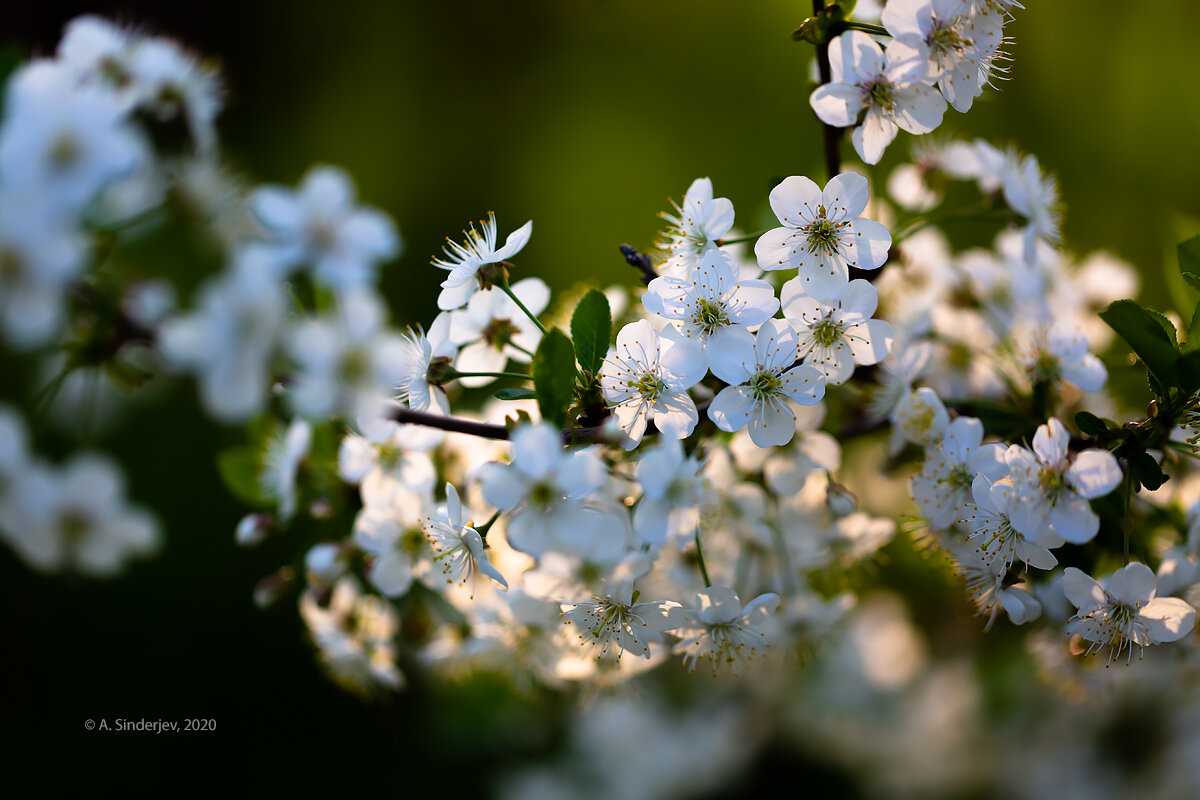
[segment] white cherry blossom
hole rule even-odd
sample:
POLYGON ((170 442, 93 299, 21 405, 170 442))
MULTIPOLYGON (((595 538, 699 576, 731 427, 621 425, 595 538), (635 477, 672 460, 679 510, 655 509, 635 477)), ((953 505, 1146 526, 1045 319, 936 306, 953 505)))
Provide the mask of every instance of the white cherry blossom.
POLYGON ((936 447, 928 449, 921 473, 913 478, 912 489, 914 498, 924 517, 936 528, 944 528, 961 519, 972 503, 977 477, 982 474, 988 486, 1008 474, 1008 468, 1005 459, 1005 445, 997 443, 983 444, 984 428, 978 419, 967 417, 958 417, 947 425, 944 437, 936 447))
POLYGON ((1040 537, 1028 538, 1016 530, 1012 525, 1010 516, 1014 493, 1013 486, 1005 483, 991 483, 988 477, 982 473, 977 475, 972 484, 973 507, 968 511, 964 521, 971 531, 967 539, 976 545, 978 554, 985 564, 996 567, 998 572, 1006 572, 1017 560, 1038 569, 1049 570, 1058 564, 1057 560, 1047 547, 1062 543, 1051 531, 1044 532, 1040 537))
POLYGON ((856 126, 852 134, 852 142, 857 153, 868 164, 877 164, 885 149, 895 138, 898 128, 913 134, 926 134, 940 126, 947 102, 932 85, 931 64, 926 58, 902 48, 884 50, 868 35, 859 31, 847 31, 838 36, 828 49, 833 81, 820 86, 810 97, 810 103, 819 118, 828 125, 839 127, 856 126), (865 116, 860 126, 858 120, 865 110, 865 116))
POLYGON ((497 248, 497 227, 494 213, 489 213, 488 219, 480 221, 478 230, 473 223, 464 233, 464 241, 461 245, 447 237, 444 257, 435 257, 431 262, 433 266, 446 270, 450 273, 441 285, 442 289, 438 299, 438 307, 443 310, 457 309, 465 305, 480 286, 476 273, 481 267, 506 261, 520 252, 529 241, 532 231, 532 221, 528 221, 507 237, 503 246, 497 248))
MULTIPOLYGON (((502 372, 509 360, 528 364, 541 339, 541 331, 507 294, 496 288, 474 293, 464 309, 450 312, 450 341, 460 347, 456 368, 464 372, 502 372)), ((537 315, 544 311, 550 301, 550 289, 540 278, 525 278, 511 285, 511 290, 530 312, 537 315)), ((495 377, 463 377, 458 380, 466 387, 479 387, 494 381, 495 377)))
POLYGON ((797 330, 799 353, 804 363, 820 370, 830 385, 840 385, 851 377, 856 365, 872 365, 886 359, 895 335, 889 322, 872 318, 878 304, 878 292, 869 282, 860 279, 852 280, 837 298, 826 303, 807 294, 799 277, 786 282, 781 291, 782 312, 785 318, 797 330))
POLYGON ((573 625, 577 628, 580 641, 598 648, 598 658, 605 655, 615 646, 618 658, 626 652, 648 659, 652 656, 649 643, 660 640, 663 632, 678 626, 682 609, 681 605, 672 601, 636 602, 635 582, 649 572, 652 563, 642 554, 630 554, 618 564, 607 581, 604 593, 595 595, 590 601, 563 604, 561 614, 564 624, 573 625))
POLYGON ((509 544, 519 551, 538 556, 552 549, 572 549, 576 536, 587 524, 581 520, 580 504, 605 481, 605 466, 595 453, 588 451, 571 451, 563 448, 561 431, 552 425, 543 424, 521 426, 512 436, 512 464, 490 462, 479 468, 478 477, 485 500, 500 510, 514 513, 507 523, 506 534, 509 544))
POLYGON ((773 318, 761 326, 753 342, 739 337, 724 338, 710 348, 709 359, 712 372, 728 384, 713 400, 708 411, 709 418, 722 430, 736 431, 748 426, 752 440, 760 447, 787 444, 796 433, 796 416, 789 402, 807 406, 814 405, 824 397, 826 380, 819 369, 797 364, 800 338, 786 321, 773 318))
POLYGON ((1114 573, 1101 583, 1072 566, 1063 571, 1062 588, 1067 597, 1078 610, 1067 626, 1067 633, 1080 636, 1091 644, 1086 653, 1107 649, 1109 664, 1124 652, 1129 663, 1135 647, 1141 652, 1147 646, 1180 640, 1192 631, 1195 620, 1195 610, 1183 599, 1156 596, 1157 588, 1155 575, 1145 564, 1133 562, 1114 573))
POLYGON ((498 570, 489 562, 480 534, 470 525, 463 522, 463 507, 457 491, 449 482, 446 486, 447 501, 436 517, 427 515, 422 525, 434 551, 433 561, 439 565, 447 583, 465 584, 469 580, 471 584, 471 595, 475 591, 477 574, 482 573, 507 589, 508 583, 498 570))
POLYGON ((889 231, 880 223, 860 217, 869 202, 867 180, 857 173, 849 172, 833 177, 823 191, 809 178, 798 176, 788 177, 771 191, 769 199, 771 207, 783 226, 769 231, 756 241, 755 252, 760 267, 765 270, 799 269, 798 278, 808 294, 820 300, 832 300, 842 292, 849 281, 849 269, 873 270, 879 268, 887 259, 892 240, 889 231))
POLYGON ((689 269, 697 263, 701 256, 724 259, 723 254, 716 250, 718 241, 729 232, 733 225, 735 214, 733 204, 728 198, 715 198, 710 178, 696 178, 689 187, 681 205, 675 206, 674 213, 665 212, 660 215, 668 224, 659 247, 667 253, 669 257, 657 267, 660 274, 684 277, 689 269))
POLYGON ((617 336, 615 352, 607 357, 602 368, 600 380, 605 399, 629 441, 630 449, 640 442, 651 419, 663 434, 681 439, 690 435, 698 420, 698 411, 687 391, 704 377, 706 370, 704 352, 700 346, 676 333, 674 339, 669 335, 673 328, 667 328, 661 337, 648 320, 625 325, 617 336))
POLYGON ((683 335, 700 343, 707 349, 712 342, 724 335, 748 335, 748 327, 759 325, 773 316, 779 307, 779 301, 775 296, 773 287, 766 281, 750 279, 739 280, 736 270, 727 263, 714 248, 698 256, 683 277, 661 276, 651 281, 642 299, 647 310, 668 320, 683 335))
POLYGON ((1114 456, 1105 450, 1095 449, 1084 450, 1071 459, 1068 447, 1071 435, 1057 418, 1052 418, 1045 424, 1040 426, 1034 436, 1031 450, 1012 444, 1005 455, 1016 492, 1010 513, 1013 527, 1028 538, 1037 539, 1050 525, 1067 542, 1082 543, 1093 539, 1099 528, 1099 519, 1087 501, 1108 494, 1121 482, 1122 472, 1114 456))
POLYGON ((994 62, 1002 56, 999 49, 1003 41, 1004 15, 989 6, 977 7, 969 0, 889 0, 881 16, 881 22, 893 38, 888 50, 902 50, 911 55, 929 59, 940 90, 945 98, 957 111, 966 112, 990 81, 993 71, 999 71, 994 62))
POLYGON ((696 595, 693 608, 686 609, 682 615, 683 622, 675 631, 681 640, 672 651, 684 654, 684 663, 692 670, 700 659, 711 661, 714 675, 726 666, 736 674, 743 663, 754 659, 770 647, 775 631, 775 622, 771 615, 778 607, 781 598, 775 593, 761 594, 743 606, 734 590, 726 586, 713 586, 703 590, 696 595))
POLYGON ((340 292, 361 290, 374 283, 376 265, 398 256, 402 243, 392 221, 383 211, 357 204, 353 180, 342 169, 328 166, 316 166, 309 170, 296 191, 280 186, 261 186, 252 194, 250 202, 255 215, 267 228, 289 262, 309 264, 318 283, 340 292))

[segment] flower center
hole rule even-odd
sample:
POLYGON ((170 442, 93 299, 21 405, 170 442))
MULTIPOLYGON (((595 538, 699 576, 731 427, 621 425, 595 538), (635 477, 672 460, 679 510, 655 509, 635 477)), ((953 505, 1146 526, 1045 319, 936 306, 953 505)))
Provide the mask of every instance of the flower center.
POLYGON ((383 471, 388 472, 394 471, 400 464, 403 453, 399 447, 390 443, 378 445, 377 452, 378 461, 383 471))
POLYGON ((342 359, 340 367, 341 376, 346 384, 358 385, 364 382, 369 377, 371 370, 371 360, 368 352, 361 348, 353 348, 346 353, 342 359))
POLYGON ((1045 350, 1038 351, 1038 353, 1032 365, 1029 369, 1032 379, 1036 381, 1054 381, 1058 379, 1060 371, 1059 364, 1059 359, 1051 353, 1045 350))
POLYGON ((483 338, 493 348, 499 350, 503 349, 519 331, 513 322, 505 318, 494 318, 482 331, 483 338))
POLYGON ((807 249, 810 254, 818 254, 831 255, 837 253, 840 245, 841 237, 841 230, 849 224, 848 222, 834 222, 826 218, 826 210, 823 205, 818 207, 819 218, 807 225, 803 230, 807 240, 807 249))
POLYGON ((868 87, 867 94, 870 105, 878 106, 886 111, 892 111, 895 106, 895 99, 893 90, 890 84, 883 80, 877 80, 868 87))
POLYGON ((548 508, 560 495, 559 491, 551 484, 545 481, 534 484, 529 491, 529 501, 531 505, 541 508, 548 508))
POLYGON ((706 298, 700 298, 697 303, 696 309, 693 315, 693 323, 701 328, 702 332, 707 335, 713 334, 716 330, 729 324, 729 318, 727 310, 723 303, 712 301, 706 298))
POLYGON ((811 333, 818 344, 824 347, 831 347, 841 339, 845 325, 827 317, 811 327, 811 333))
POLYGON ((1058 496, 1063 490, 1067 488, 1067 484, 1064 473, 1056 469, 1046 467, 1041 470, 1039 474, 1039 481, 1043 490, 1052 504, 1055 502, 1058 496))
POLYGON ((756 402, 763 402, 780 393, 783 383, 778 374, 771 369, 762 368, 747 383, 756 402))
POLYGON ((23 273, 21 257, 12 249, 0 247, 0 287, 13 287, 17 285, 23 273))
POLYGON ((935 28, 928 37, 927 44, 936 56, 952 56, 960 54, 973 44, 973 40, 963 35, 956 26, 943 23, 935 23, 935 28))
POLYGON ((48 158, 51 166, 57 170, 66 170, 75 165, 82 155, 82 149, 77 138, 69 132, 61 132, 48 149, 48 158))
POLYGON ((629 382, 629 387, 640 394, 645 399, 654 403, 666 388, 665 383, 659 378, 651 372, 646 372, 635 380, 629 382))
POLYGON ((422 530, 418 529, 409 529, 404 532, 399 540, 399 549, 409 553, 416 553, 421 552, 425 549, 427 542, 426 538, 422 530))

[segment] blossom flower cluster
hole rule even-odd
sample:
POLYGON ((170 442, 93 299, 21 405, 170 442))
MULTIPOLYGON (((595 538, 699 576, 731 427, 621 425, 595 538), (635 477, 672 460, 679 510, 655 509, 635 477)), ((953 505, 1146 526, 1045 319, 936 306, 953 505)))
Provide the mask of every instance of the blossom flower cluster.
MULTIPOLYGON (((6 346, 34 361, 40 347, 58 343, 67 354, 43 389, 51 395, 79 368, 189 377, 212 420, 245 426, 245 443, 222 454, 221 477, 251 508, 234 535, 246 547, 314 522, 322 539, 259 583, 256 602, 296 602, 324 668, 347 687, 367 693, 403 688, 402 662, 442 672, 496 671, 523 685, 617 684, 669 662, 714 673, 779 669, 783 654, 822 648, 874 689, 936 693, 943 684, 917 685, 888 652, 915 638, 877 593, 892 555, 922 557, 928 571, 958 574, 986 629, 1006 616, 1048 666, 1074 649, 1077 664, 1126 663, 1168 642, 1194 661, 1194 613, 1200 590, 1200 492, 1180 453, 1200 403, 1174 322, 1160 314, 1137 336, 1127 335, 1137 273, 1105 253, 1077 262, 1061 246, 1058 187, 1034 156, 981 141, 923 140, 880 190, 852 168, 819 182, 792 174, 757 201, 772 222, 766 230, 740 235, 734 204, 702 176, 672 206, 653 254, 627 249, 646 286, 558 294, 519 264, 538 250, 532 226, 486 214, 430 257, 441 287, 429 325, 393 326, 376 277, 404 248, 396 223, 360 198, 350 174, 318 164, 295 186, 245 185, 221 167, 214 125, 221 95, 217 76, 175 44, 88 17, 72 22, 55 56, 23 66, 8 80, 0 138, 0 326, 6 346), (101 277, 109 250, 167 213, 182 213, 216 243, 220 261, 192 295, 137 275, 114 288, 101 277), (1123 426, 1103 355, 1119 346, 1115 329, 1147 366, 1155 412, 1123 426), (947 186, 980 193, 980 221, 1002 220, 991 245, 956 252, 936 225, 947 186), (184 143, 161 141, 168 122, 182 123, 184 143)), ((850 28, 828 43, 832 77, 810 101, 825 124, 848 128, 860 158, 875 164, 900 129, 926 134, 942 122, 947 104, 966 112, 996 72, 1011 2, 893 0, 881 11, 883 34, 850 28)), ((0 408, 0 537, 34 569, 111 575, 161 542, 154 516, 127 500, 120 467, 104 456, 81 451, 55 467, 35 454, 24 412, 0 408)))
POLYGON ((877 164, 900 130, 919 135, 934 131, 942 122, 947 106, 966 113, 992 80, 1005 76, 1004 26, 1014 4, 957 0, 890 0, 881 13, 882 27, 874 36, 860 30, 846 30, 828 45, 832 80, 816 88, 809 102, 822 123, 841 128, 852 128, 851 139, 856 153, 868 164, 877 164))

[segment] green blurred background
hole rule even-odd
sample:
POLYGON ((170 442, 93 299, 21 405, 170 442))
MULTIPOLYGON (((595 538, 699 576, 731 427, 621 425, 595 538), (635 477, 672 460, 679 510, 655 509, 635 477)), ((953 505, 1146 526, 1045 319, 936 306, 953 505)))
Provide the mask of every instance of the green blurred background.
MULTIPOLYGON (((383 287, 399 323, 431 321, 439 274, 427 261, 468 222, 494 209, 504 233, 533 218, 535 233, 518 266, 563 290, 578 282, 634 282, 617 244, 651 245, 668 197, 680 198, 691 179, 706 174, 736 205, 742 230, 759 229, 770 186, 789 173, 821 177, 819 127, 808 109, 810 49, 788 38, 810 8, 808 1, 610 0, 494 2, 267 2, 43 2, 6 8, 0 41, 32 54, 52 52, 64 23, 81 12, 95 12, 171 35, 222 63, 228 92, 221 128, 227 159, 250 180, 295 183, 312 163, 340 164, 356 177, 363 200, 391 212, 406 239, 405 255, 383 271, 383 287)), ((496 766, 544 750, 555 727, 553 702, 513 699, 489 683, 438 688, 410 671, 411 691, 374 706, 345 694, 320 676, 291 599, 264 613, 250 602, 255 582, 297 554, 297 543, 285 539, 248 552, 233 546, 233 527, 243 511, 221 487, 212 466, 214 453, 239 435, 201 421, 191 384, 177 383, 98 442, 127 465, 132 497, 157 509, 167 534, 163 553, 112 583, 32 575, 8 550, 0 551, 0 607, 5 635, 3 708, 6 726, 23 733, 14 775, 44 789, 120 775, 191 775, 198 764, 246 763, 255 770, 239 790, 271 789, 300 779, 311 792, 383 785, 399 792, 483 793, 496 766), (218 733, 173 739, 99 737, 82 730, 85 718, 217 718, 218 733)), ((1200 213, 1199 104, 1192 99, 1200 74, 1188 34, 1200 28, 1200 5, 1182 0, 1151 5, 1058 0, 1032 4, 1010 27, 1013 74, 964 116, 948 110, 941 134, 1016 143, 1058 176, 1066 206, 1065 243, 1078 254, 1104 248, 1141 268, 1149 302, 1166 303, 1163 263, 1200 213)), ((767 757, 759 765, 759 789, 787 765, 767 757)), ((903 159, 910 139, 903 134, 875 175, 903 159)), ((8 369, 0 396, 21 401, 20 379, 8 369)), ((45 433, 41 446, 64 453, 69 445, 45 433)))

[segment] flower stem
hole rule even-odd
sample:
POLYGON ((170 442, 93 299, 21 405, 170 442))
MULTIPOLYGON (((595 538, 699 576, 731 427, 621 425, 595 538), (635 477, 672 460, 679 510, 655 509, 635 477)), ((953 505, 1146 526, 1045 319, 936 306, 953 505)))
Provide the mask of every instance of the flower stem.
POLYGON ((548 331, 538 319, 523 303, 515 294, 512 290, 507 280, 494 284, 504 292, 537 327, 544 336, 548 331))
POLYGON ((973 220, 1006 219, 1010 217, 1012 212, 1006 208, 996 208, 990 205, 979 204, 974 206, 947 212, 942 214, 932 214, 925 216, 918 216, 909 220, 900 227, 893 236, 893 243, 898 244, 915 233, 929 226, 946 222, 973 220))
POLYGON ((1133 473, 1128 462, 1126 463, 1125 510, 1123 532, 1123 550, 1124 566, 1129 566, 1130 521, 1130 514, 1132 499, 1133 473))
POLYGON ((509 341, 507 346, 511 347, 528 356, 531 358, 535 355, 533 352, 511 341, 509 341))
POLYGON ((881 26, 855 21, 846 21, 844 25, 846 29, 858 30, 866 32, 870 34, 891 37, 890 32, 885 28, 881 26))
POLYGON ((465 372, 455 371, 453 374, 453 379, 468 377, 482 377, 509 378, 523 380, 531 380, 531 376, 523 373, 505 372, 465 372))
POLYGON ((697 553, 697 562, 700 573, 706 588, 712 586, 706 567, 699 535, 699 529, 697 526, 694 537, 697 553))
POLYGON ((755 241, 768 231, 764 230, 751 234, 734 238, 724 238, 717 240, 716 244, 719 246, 755 241))

